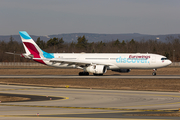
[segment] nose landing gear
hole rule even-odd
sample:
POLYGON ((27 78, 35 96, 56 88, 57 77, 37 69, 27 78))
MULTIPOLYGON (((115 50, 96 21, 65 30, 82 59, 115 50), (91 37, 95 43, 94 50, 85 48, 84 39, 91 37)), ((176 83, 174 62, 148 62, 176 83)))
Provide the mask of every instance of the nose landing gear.
POLYGON ((153 69, 153 71, 152 75, 155 76, 156 76, 156 73, 157 69, 153 69))

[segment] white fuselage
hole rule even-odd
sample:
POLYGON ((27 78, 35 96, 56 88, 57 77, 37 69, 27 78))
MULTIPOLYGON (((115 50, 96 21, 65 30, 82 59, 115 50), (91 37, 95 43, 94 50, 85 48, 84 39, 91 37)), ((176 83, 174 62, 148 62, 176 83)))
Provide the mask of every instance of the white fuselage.
POLYGON ((79 75, 89 75, 89 72, 94 74, 95 75, 103 75, 108 70, 119 72, 125 71, 128 72, 132 69, 154 69, 153 75, 156 75, 156 69, 159 68, 167 66, 171 64, 171 61, 169 60, 164 56, 156 54, 150 54, 146 53, 142 54, 138 53, 134 54, 135 53, 48 53, 40 49, 39 47, 29 35, 26 31, 19 31, 23 45, 25 49, 26 53, 25 53, 20 56, 30 59, 32 59, 37 62, 47 65, 57 67, 67 67, 83 69, 85 71, 83 72, 79 72, 79 75))
MULTIPOLYGON (((108 68, 109 70, 118 69, 154 69, 163 67, 167 66, 171 64, 171 61, 167 59, 166 60, 162 60, 162 58, 166 58, 166 57, 161 55, 155 54, 150 54, 146 53, 142 54, 138 53, 54 53, 54 56, 55 58, 72 60, 87 61, 92 63, 100 63, 111 64, 108 68)), ((45 61, 46 64, 50 66, 59 67, 71 67, 76 68, 76 65, 72 64, 72 65, 53 62, 45 61)))

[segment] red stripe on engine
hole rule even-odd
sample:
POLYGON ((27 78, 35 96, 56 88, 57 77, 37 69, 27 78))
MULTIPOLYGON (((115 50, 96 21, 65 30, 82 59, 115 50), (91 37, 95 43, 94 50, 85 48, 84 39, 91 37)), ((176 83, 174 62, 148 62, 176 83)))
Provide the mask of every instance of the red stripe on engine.
MULTIPOLYGON (((35 46, 31 43, 27 42, 23 42, 24 44, 30 52, 34 57, 35 58, 41 58, 38 51, 35 46)), ((43 64, 47 64, 42 60, 33 60, 35 61, 43 64)))

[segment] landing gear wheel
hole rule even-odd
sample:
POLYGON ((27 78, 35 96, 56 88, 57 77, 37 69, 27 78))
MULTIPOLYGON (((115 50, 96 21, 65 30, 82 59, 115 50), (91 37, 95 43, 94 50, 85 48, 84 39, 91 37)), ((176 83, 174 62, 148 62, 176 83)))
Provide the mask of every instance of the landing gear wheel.
POLYGON ((156 73, 157 69, 153 69, 153 71, 152 75, 155 76, 156 76, 156 73))
POLYGON ((90 74, 87 72, 79 72, 79 76, 88 76, 90 74))
POLYGON ((84 74, 88 76, 90 74, 88 72, 84 72, 86 73, 84 74))
POLYGON ((104 74, 97 74, 93 73, 94 76, 102 76, 104 74))
POLYGON ((156 76, 156 72, 153 72, 152 75, 155 76, 156 76))

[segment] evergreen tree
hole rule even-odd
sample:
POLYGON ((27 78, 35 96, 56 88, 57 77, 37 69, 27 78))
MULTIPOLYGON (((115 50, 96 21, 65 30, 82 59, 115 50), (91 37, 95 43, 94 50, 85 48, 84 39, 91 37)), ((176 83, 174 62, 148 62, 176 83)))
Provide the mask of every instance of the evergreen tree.
POLYGON ((126 45, 126 42, 123 40, 121 44, 122 46, 126 45))
POLYGON ((59 41, 58 42, 58 38, 54 37, 55 38, 51 38, 51 39, 47 41, 47 46, 53 46, 58 45, 59 41))
POLYGON ((62 48, 63 46, 64 41, 63 38, 60 38, 58 41, 58 48, 62 48))
POLYGON ((45 42, 42 40, 40 40, 40 37, 38 37, 36 43, 41 49, 44 49, 45 47, 45 42))
POLYGON ((76 45, 77 48, 80 49, 87 50, 88 41, 85 37, 85 36, 81 37, 78 37, 77 41, 78 41, 76 45))
POLYGON ((115 46, 119 46, 120 44, 119 40, 117 39, 114 43, 115 46))

